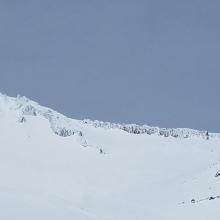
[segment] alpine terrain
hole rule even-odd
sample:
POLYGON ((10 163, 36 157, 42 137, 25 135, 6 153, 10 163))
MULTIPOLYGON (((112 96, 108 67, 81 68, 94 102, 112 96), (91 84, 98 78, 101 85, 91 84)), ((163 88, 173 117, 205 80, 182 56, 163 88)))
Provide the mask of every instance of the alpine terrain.
POLYGON ((156 127, 108 123, 98 121, 70 119, 51 109, 42 106, 24 97, 13 98, 0 94, 0 219, 5 220, 50 220, 178 220, 220 220, 220 135, 203 131, 188 129, 169 129, 156 127))

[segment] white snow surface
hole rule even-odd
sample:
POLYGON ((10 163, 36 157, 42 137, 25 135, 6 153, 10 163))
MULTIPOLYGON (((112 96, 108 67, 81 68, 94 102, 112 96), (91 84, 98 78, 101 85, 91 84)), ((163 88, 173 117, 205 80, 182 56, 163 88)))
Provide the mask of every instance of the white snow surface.
POLYGON ((168 129, 156 127, 107 123, 98 121, 70 119, 59 113, 36 103, 24 97, 13 98, 0 94, 0 219, 9 220, 13 219, 24 220, 72 219, 81 220, 188 220, 194 219, 203 220, 211 219, 215 220, 220 219, 220 173, 220 135, 207 132, 188 129, 168 129))

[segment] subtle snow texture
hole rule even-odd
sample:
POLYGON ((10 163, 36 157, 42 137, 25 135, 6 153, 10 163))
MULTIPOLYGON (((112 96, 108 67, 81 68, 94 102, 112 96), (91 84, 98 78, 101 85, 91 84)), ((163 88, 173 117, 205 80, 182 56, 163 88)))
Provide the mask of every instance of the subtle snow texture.
POLYGON ((9 220, 13 219, 32 220, 38 219, 45 220, 51 219, 56 220, 60 219, 95 220, 144 220, 148 219, 157 220, 188 220, 195 219, 204 220, 209 219, 216 220, 220 219, 220 135, 207 132, 188 129, 162 129, 157 127, 115 124, 88 120, 81 121, 68 118, 48 108, 43 107, 36 103, 24 97, 13 98, 0 94, 0 215, 0 219, 9 220))

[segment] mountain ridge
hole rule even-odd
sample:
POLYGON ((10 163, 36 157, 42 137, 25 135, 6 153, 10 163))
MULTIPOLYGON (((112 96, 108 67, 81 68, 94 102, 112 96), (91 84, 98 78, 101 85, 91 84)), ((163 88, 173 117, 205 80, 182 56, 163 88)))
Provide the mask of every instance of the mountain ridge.
POLYGON ((78 120, 66 117, 66 116, 50 108, 42 106, 36 102, 24 96, 11 97, 0 93, 0 108, 4 109, 4 105, 8 106, 11 111, 17 111, 18 121, 21 122, 25 122, 25 116, 29 115, 34 116, 39 115, 44 117, 50 122, 51 128, 55 134, 65 137, 77 134, 79 136, 83 136, 82 125, 88 125, 105 129, 119 129, 127 132, 133 134, 142 134, 153 135, 153 134, 165 137, 183 138, 198 137, 202 138, 207 140, 211 138, 220 138, 220 133, 209 133, 207 130, 203 131, 194 129, 186 128, 163 128, 150 126, 146 125, 128 124, 123 123, 121 124, 117 123, 105 122, 97 120, 83 119, 85 120, 78 120))
POLYGON ((190 129, 166 129, 144 126, 118 124, 96 121, 71 119, 49 108, 41 106, 37 103, 21 96, 15 98, 4 95, 0 95, 0 219, 10 220, 15 219, 22 219, 27 220, 31 219, 100 220, 134 219, 179 220, 197 219, 204 220, 210 219, 219 220, 220 190, 219 178, 220 168, 220 139, 217 134, 208 133, 190 129), (174 136, 176 131, 179 136, 174 136))

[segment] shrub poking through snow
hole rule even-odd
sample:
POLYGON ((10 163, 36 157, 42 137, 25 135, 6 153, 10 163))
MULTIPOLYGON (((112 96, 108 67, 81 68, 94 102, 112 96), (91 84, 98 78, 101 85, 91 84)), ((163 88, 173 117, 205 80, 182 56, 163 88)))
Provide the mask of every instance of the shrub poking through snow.
POLYGON ((220 176, 220 172, 218 171, 215 175, 215 177, 219 177, 220 176))
POLYGON ((23 114, 26 115, 36 116, 37 114, 37 112, 35 108, 31 105, 27 105, 23 110, 23 114))
POLYGON ((192 198, 191 203, 195 203, 196 202, 194 198, 193 200, 192 198))
POLYGON ((74 135, 75 132, 69 129, 63 128, 59 128, 61 129, 57 129, 55 132, 56 134, 63 137, 67 137, 73 135, 74 135))
POLYGON ((26 122, 26 118, 23 116, 19 118, 18 121, 18 122, 22 123, 25 123, 26 122))

